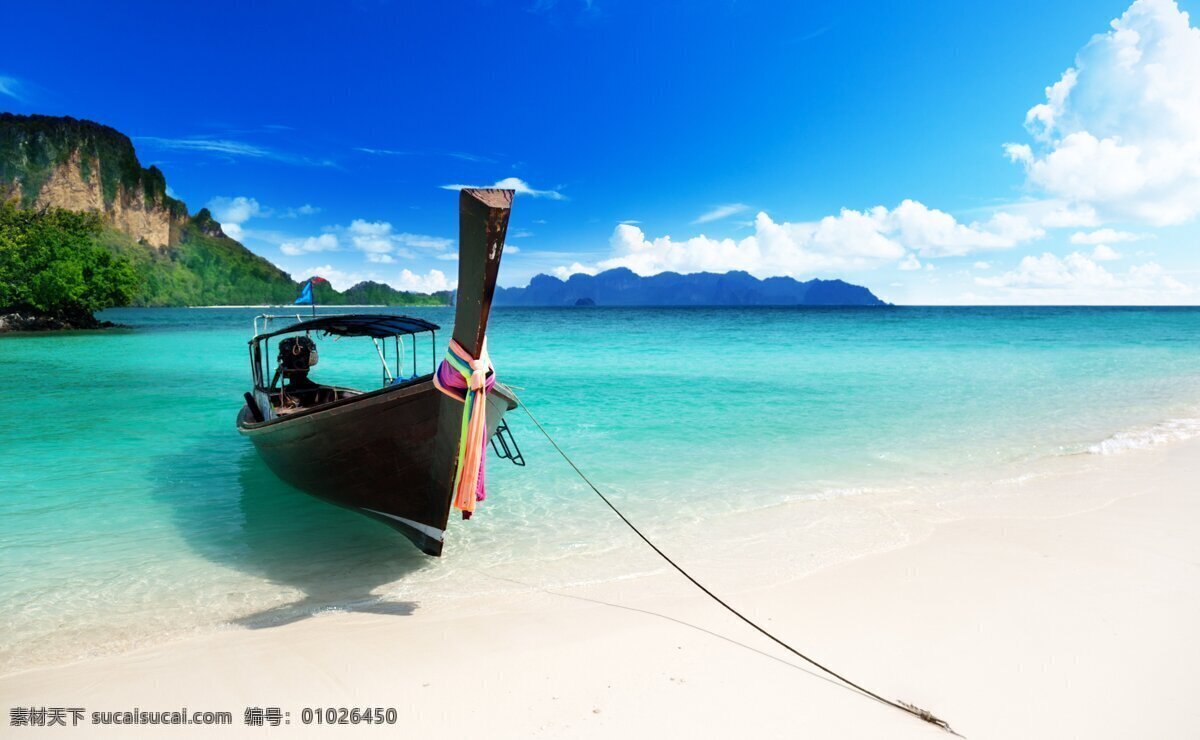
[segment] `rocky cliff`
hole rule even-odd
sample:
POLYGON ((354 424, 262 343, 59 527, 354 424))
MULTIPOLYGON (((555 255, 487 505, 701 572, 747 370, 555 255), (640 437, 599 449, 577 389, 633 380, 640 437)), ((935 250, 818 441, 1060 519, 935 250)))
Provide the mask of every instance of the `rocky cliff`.
POLYGON ((67 117, 0 115, 0 198, 17 200, 22 208, 56 207, 74 211, 101 212, 110 226, 138 242, 159 249, 178 243, 181 230, 187 221, 187 210, 183 203, 167 195, 164 175, 155 167, 141 168, 129 138, 110 127, 67 117))

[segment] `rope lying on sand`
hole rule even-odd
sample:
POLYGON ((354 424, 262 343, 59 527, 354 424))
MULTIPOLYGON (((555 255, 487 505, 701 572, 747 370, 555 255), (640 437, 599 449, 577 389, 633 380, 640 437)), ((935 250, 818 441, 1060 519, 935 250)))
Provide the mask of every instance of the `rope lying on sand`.
POLYGON ((513 392, 514 396, 534 424, 564 460, 573 468, 576 473, 625 524, 659 556, 705 594, 738 618, 800 659, 862 694, 934 725, 954 735, 958 735, 947 722, 937 717, 927 710, 906 702, 889 700, 861 686, 797 650, 734 608, 698 581, 660 549, 627 518, 596 486, 557 443, 532 413, 526 403, 513 392))

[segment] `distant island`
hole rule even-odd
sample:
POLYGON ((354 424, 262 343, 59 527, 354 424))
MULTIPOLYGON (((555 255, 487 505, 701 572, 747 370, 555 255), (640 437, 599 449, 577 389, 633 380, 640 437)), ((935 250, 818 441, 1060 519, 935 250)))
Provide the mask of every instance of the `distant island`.
MULTIPOLYGON (((302 283, 227 235, 206 207, 191 215, 185 203, 169 195, 165 175, 155 166, 143 168, 128 137, 105 125, 75 118, 0 113, 0 331, 101 327, 92 313, 113 306, 184 306, 289 304, 298 296, 302 283)), ((758 279, 744 272, 640 275, 622 267, 594 275, 577 274, 563 280, 545 274, 535 276, 527 287, 497 289, 497 306, 652 306, 739 305, 886 306, 866 288, 835 280, 798 281, 784 277, 758 279)), ((453 305, 453 291, 426 294, 402 291, 368 280, 339 293, 326 283, 315 287, 316 303, 327 305, 453 305)))
MULTIPOLYGON (((302 283, 227 235, 206 208, 190 215, 185 203, 168 195, 165 177, 157 167, 142 168, 129 138, 108 126, 74 118, 0 113, 0 330, 98 327, 91 313, 112 306, 258 305, 292 303, 302 283)), ((324 283, 316 288, 316 301, 321 304, 450 305, 451 291, 426 294, 398 291, 382 283, 362 282, 341 293, 324 283)))
POLYGON ((679 274, 671 271, 642 277, 627 268, 616 268, 593 275, 578 273, 564 280, 544 274, 536 275, 525 288, 497 288, 495 304, 501 306, 785 306, 888 306, 866 288, 841 281, 813 279, 801 282, 789 277, 774 277, 759 279, 745 272, 679 274))

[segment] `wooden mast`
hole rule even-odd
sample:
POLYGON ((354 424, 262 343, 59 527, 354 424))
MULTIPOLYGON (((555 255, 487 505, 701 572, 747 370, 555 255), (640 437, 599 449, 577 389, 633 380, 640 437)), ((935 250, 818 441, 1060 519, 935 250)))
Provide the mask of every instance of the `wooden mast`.
MULTIPOLYGON (((474 357, 478 357, 482 348, 495 289, 514 194, 514 190, 464 188, 460 192, 459 270, 453 338, 474 357)), ((440 529, 444 530, 449 519, 457 461, 463 410, 463 404, 444 395, 440 400, 437 435, 434 441, 432 478, 434 490, 444 503, 440 529)), ((433 555, 440 555, 441 542, 431 543, 423 550, 433 555)))

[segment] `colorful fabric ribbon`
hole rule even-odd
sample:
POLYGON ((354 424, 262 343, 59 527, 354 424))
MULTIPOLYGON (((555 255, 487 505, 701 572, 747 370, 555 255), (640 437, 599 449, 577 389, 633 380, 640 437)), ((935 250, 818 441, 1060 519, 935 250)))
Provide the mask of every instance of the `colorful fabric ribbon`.
POLYGON ((443 393, 464 403, 454 493, 454 506, 462 511, 463 519, 469 519, 477 502, 485 499, 485 467, 487 436, 486 397, 495 384, 494 369, 490 361, 485 338, 482 344, 480 358, 474 358, 459 343, 452 339, 445 357, 433 378, 434 385, 443 393))

